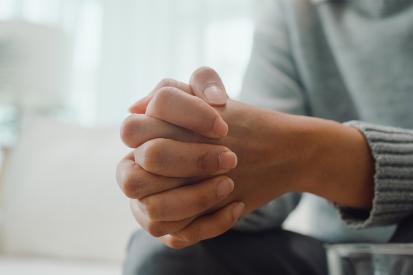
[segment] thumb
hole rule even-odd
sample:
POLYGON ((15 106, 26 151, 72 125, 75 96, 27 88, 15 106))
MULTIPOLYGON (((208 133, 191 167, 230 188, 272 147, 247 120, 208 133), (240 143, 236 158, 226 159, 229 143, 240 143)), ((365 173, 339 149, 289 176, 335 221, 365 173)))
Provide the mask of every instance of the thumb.
POLYGON ((208 67, 201 67, 194 72, 191 77, 190 84, 193 92, 196 96, 201 98, 209 104, 215 106, 221 106, 226 105, 228 97, 223 83, 220 77, 216 71, 208 67))

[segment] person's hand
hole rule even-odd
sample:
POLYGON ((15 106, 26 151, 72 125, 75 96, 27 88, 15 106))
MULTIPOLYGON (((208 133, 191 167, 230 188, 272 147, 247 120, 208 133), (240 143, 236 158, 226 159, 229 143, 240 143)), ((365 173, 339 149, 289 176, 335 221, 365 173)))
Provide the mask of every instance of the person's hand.
MULTIPOLYGON (((144 146, 140 146, 139 149, 125 157, 118 166, 117 176, 118 181, 126 195, 136 200, 131 200, 132 210, 137 220, 147 231, 170 247, 181 248, 207 238, 211 238, 226 231, 239 219, 244 207, 244 203, 231 203, 213 213, 204 214, 224 200, 234 189, 234 183, 230 178, 223 176, 207 178, 215 174, 222 174, 236 166, 237 158, 229 149, 222 146, 204 146, 203 150, 211 156, 205 156, 203 161, 196 164, 209 167, 198 167, 198 171, 182 169, 173 173, 193 173, 195 177, 185 178, 158 175, 145 171, 136 161, 136 153, 144 151, 146 166, 151 160, 155 163, 160 161, 159 152, 153 152, 154 146, 149 146, 149 142, 144 146), (185 242, 165 234, 180 231, 181 236, 185 236, 185 242), (219 164, 214 158, 214 154, 218 158, 219 164)), ((177 132, 172 128, 170 133, 165 132, 167 123, 161 120, 141 115, 132 115, 126 119, 122 131, 122 136, 124 140, 130 147, 134 148, 155 137, 172 137, 183 133, 185 134, 176 140, 199 141, 202 135, 210 138, 204 138, 208 143, 214 138, 219 138, 227 134, 228 127, 216 111, 207 105, 203 100, 214 106, 224 106, 227 99, 224 86, 216 73, 212 70, 205 68, 201 68, 194 73, 191 82, 193 87, 174 80, 164 80, 157 86, 152 94, 133 105, 130 111, 141 113, 146 112, 146 106, 153 96, 157 97, 158 91, 174 89, 180 92, 197 95, 199 98, 192 97, 188 108, 183 110, 178 108, 171 118, 177 123, 193 130, 177 132), (187 114, 191 112, 197 114, 195 121, 187 114)))
MULTIPOLYGON (((138 200, 132 200, 132 208, 138 222, 154 236, 159 237, 168 245, 175 247, 190 245, 198 241, 221 234, 230 228, 239 217, 243 208, 243 204, 230 204, 225 208, 221 208, 232 202, 243 201, 247 202, 245 212, 249 212, 288 190, 288 183, 293 182, 297 176, 294 170, 287 171, 286 167, 297 154, 292 154, 294 132, 289 133, 286 137, 279 136, 280 141, 274 142, 277 132, 277 118, 284 115, 261 110, 230 100, 226 106, 220 105, 214 110, 205 103, 202 91, 213 83, 220 90, 225 90, 217 74, 213 70, 202 68, 193 74, 190 86, 171 80, 162 82, 150 96, 133 105, 131 111, 139 114, 131 115, 126 121, 123 128, 123 139, 126 144, 137 149, 122 162, 121 167, 133 167, 135 171, 126 168, 120 169, 120 182, 127 195, 138 200), (222 120, 230 124, 230 133, 226 137, 227 127, 222 127, 222 120), (237 155, 241 156, 238 168, 230 172, 237 164, 237 155), (218 188, 218 183, 227 182, 227 187, 218 188), (213 175, 224 175, 217 178, 207 179, 213 175), (237 185, 234 191, 233 179, 237 185), (217 196, 218 192, 227 195, 217 196)), ((300 169, 296 162, 295 169, 300 169)))
MULTIPOLYGON (((220 203, 219 207, 230 201, 242 201, 246 203, 245 213, 248 213, 276 197, 288 191, 293 191, 292 186, 302 182, 301 172, 306 170, 306 166, 313 153, 313 149, 310 145, 305 148, 300 147, 300 139, 307 139, 305 128, 296 126, 300 124, 307 124, 307 118, 272 112, 249 106, 233 100, 228 100, 226 106, 216 108, 219 114, 229 125, 228 135, 218 139, 208 139, 192 132, 207 132, 196 128, 214 125, 215 116, 205 117, 199 111, 204 104, 195 97, 178 89, 169 87, 158 90, 147 104, 145 118, 138 114, 132 115, 129 119, 147 119, 141 126, 129 121, 125 126, 128 132, 135 132, 135 135, 124 135, 124 141, 132 147, 137 146, 134 155, 135 162, 147 172, 165 177, 191 179, 191 183, 210 176, 226 174, 235 182, 236 187, 230 198, 220 203), (221 160, 226 160, 230 165, 225 165, 221 160), (238 163, 235 169, 235 157, 238 163)), ((308 146, 313 142, 308 141, 308 146)))

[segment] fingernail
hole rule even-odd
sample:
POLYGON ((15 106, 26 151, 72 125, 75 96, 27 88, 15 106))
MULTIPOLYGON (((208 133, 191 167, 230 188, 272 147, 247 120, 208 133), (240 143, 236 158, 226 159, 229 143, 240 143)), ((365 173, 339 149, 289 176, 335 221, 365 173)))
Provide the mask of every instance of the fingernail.
POLYGON ((207 100, 210 104, 217 105, 223 105, 226 103, 227 97, 224 91, 217 86, 215 85, 210 85, 206 87, 204 91, 204 94, 207 100))
POLYGON ((222 169, 226 170, 235 168, 237 165, 237 158, 236 154, 230 151, 228 151, 221 153, 219 156, 219 167, 222 169))
POLYGON ((228 133, 228 126, 222 119, 218 117, 214 123, 213 130, 214 133, 220 137, 223 137, 227 135, 228 133))
POLYGON ((234 220, 238 220, 241 216, 242 215, 245 208, 245 204, 241 202, 242 203, 238 203, 233 209, 233 214, 234 220))
POLYGON ((220 198, 226 197, 228 195, 233 192, 234 188, 234 183, 231 179, 227 178, 218 183, 217 192, 217 196, 220 198))

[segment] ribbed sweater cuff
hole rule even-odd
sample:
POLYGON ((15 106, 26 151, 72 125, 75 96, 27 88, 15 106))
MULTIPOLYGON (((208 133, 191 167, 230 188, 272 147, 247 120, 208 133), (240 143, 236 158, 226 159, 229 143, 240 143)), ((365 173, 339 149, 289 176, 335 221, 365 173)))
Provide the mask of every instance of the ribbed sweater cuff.
POLYGON ((352 121, 344 124, 358 129, 364 134, 367 140, 375 162, 375 176, 374 174, 375 192, 373 202, 373 208, 369 211, 363 211, 354 209, 340 208, 341 215, 346 222, 353 228, 364 228, 379 225, 397 224, 404 218, 413 213, 413 131, 405 129, 381 126, 371 124, 357 121, 352 121))

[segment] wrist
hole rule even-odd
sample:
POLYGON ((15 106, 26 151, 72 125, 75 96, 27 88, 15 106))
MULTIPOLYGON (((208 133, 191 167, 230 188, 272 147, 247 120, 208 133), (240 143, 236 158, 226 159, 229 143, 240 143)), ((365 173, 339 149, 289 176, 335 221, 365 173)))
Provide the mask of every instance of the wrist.
POLYGON ((303 191, 312 193, 325 198, 339 205, 348 207, 359 208, 371 208, 374 192, 374 161, 367 142, 363 134, 357 129, 335 122, 316 118, 312 118, 312 127, 309 140, 313 144, 306 171, 308 176, 308 180, 304 182, 303 191))
POLYGON ((275 112, 268 127, 272 137, 272 144, 267 144, 268 150, 271 154, 268 160, 272 183, 276 193, 303 192, 308 192, 319 187, 315 184, 314 161, 318 159, 319 149, 319 137, 314 128, 321 127, 324 125, 319 125, 320 120, 309 117, 275 112))

